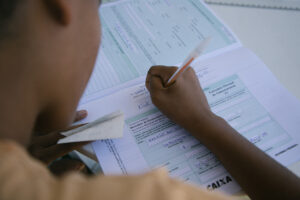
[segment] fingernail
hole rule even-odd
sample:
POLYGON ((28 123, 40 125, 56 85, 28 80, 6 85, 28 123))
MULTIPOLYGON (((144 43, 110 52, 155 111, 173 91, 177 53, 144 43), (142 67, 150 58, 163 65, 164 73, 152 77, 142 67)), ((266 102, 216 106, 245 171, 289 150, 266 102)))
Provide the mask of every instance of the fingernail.
POLYGON ((82 110, 78 111, 78 114, 80 118, 85 118, 87 115, 88 114, 86 110, 82 110))
POLYGON ((83 164, 79 164, 76 166, 76 170, 80 171, 84 169, 85 167, 85 165, 83 164))

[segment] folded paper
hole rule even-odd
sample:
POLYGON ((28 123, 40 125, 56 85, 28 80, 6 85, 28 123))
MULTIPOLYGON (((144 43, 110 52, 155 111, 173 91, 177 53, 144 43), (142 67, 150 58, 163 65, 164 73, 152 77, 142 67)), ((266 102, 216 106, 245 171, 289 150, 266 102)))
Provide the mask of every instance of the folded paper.
POLYGON ((124 114, 120 111, 118 111, 102 117, 90 123, 75 129, 60 133, 65 136, 67 136, 66 137, 59 140, 57 144, 69 143, 78 142, 93 141, 107 139, 111 139, 118 138, 122 137, 123 133, 124 121, 124 114))

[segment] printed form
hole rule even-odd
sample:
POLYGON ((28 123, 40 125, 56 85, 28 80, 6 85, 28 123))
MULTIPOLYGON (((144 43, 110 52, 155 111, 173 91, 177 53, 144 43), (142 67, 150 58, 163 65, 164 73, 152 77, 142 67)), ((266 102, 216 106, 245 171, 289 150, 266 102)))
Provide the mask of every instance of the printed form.
POLYGON ((91 79, 81 101, 82 104, 120 90, 143 82, 146 74, 151 66, 156 65, 166 65, 170 66, 180 64, 187 56, 204 38, 209 36, 213 38, 206 53, 216 52, 240 45, 237 39, 199 0, 174 0, 170 1, 160 0, 121 0, 117 1, 105 1, 100 10, 102 29, 102 40, 101 47, 91 79))
POLYGON ((228 193, 236 193, 241 189, 234 179, 224 168, 218 159, 203 145, 182 128, 165 117, 152 103, 144 83, 146 74, 150 66, 158 64, 163 65, 174 65, 182 62, 187 55, 204 37, 211 36, 213 40, 205 55, 193 64, 212 111, 226 120, 229 124, 250 141, 279 162, 286 166, 300 160, 299 136, 300 112, 300 102, 284 89, 263 63, 252 53, 241 45, 232 32, 199 0, 123 0, 119 1, 107 1, 100 10, 103 29, 102 45, 95 69, 79 108, 88 110, 89 116, 83 122, 90 122, 100 117, 121 109, 125 115, 124 137, 120 139, 97 141, 92 144, 100 164, 105 174, 134 174, 146 172, 155 168, 166 167, 172 177, 211 189, 219 189, 228 193))
MULTIPOLYGON (((152 103, 148 92, 143 83, 109 96, 82 106, 81 109, 86 109, 91 113, 87 120, 88 121, 120 109, 125 113, 125 130, 123 138, 119 139, 98 141, 93 143, 93 147, 103 170, 105 174, 131 174, 142 173, 155 168, 163 167, 167 168, 171 176, 212 189, 220 189, 229 193, 235 193, 241 189, 224 168, 216 157, 203 145, 183 129, 164 116, 152 103)), ((224 118, 229 124, 250 141, 282 164, 286 166, 300 160, 299 136, 300 112, 300 102, 285 90, 261 61, 256 56, 246 49, 240 48, 218 56, 198 62, 194 66, 211 108, 216 114, 224 118)))

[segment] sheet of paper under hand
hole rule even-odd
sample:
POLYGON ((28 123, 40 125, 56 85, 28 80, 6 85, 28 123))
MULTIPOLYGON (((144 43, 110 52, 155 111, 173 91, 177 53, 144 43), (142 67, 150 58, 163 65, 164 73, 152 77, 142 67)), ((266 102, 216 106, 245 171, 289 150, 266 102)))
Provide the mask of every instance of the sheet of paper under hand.
POLYGON ((88 124, 72 130, 60 133, 65 136, 67 136, 66 137, 59 140, 58 143, 59 144, 77 142, 93 141, 105 139, 109 139, 118 138, 122 137, 123 133, 124 121, 124 114, 120 111, 118 111, 102 117, 88 124))

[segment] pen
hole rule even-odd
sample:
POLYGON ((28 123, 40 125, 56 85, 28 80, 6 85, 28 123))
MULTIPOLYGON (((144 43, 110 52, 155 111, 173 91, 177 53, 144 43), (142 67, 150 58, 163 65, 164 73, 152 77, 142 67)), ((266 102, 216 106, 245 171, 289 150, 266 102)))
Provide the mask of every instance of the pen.
POLYGON ((195 59, 201 55, 207 46, 211 39, 209 36, 208 38, 206 38, 202 41, 201 42, 191 53, 186 59, 183 63, 181 67, 179 67, 175 73, 171 76, 166 85, 167 87, 171 85, 180 75, 181 74, 186 70, 195 59))

